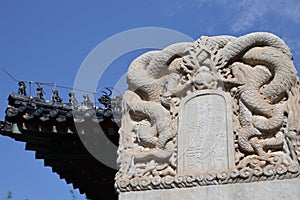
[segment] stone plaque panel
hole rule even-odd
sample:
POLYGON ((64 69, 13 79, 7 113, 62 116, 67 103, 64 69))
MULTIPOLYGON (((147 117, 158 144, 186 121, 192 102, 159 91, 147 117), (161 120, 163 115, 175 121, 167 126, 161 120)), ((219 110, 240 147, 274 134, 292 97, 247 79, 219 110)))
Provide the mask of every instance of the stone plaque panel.
POLYGON ((180 106, 179 117, 178 148, 178 173, 193 173, 216 170, 222 170, 232 168, 234 165, 234 153, 232 125, 232 114, 231 103, 225 92, 216 90, 204 90, 200 91, 197 91, 184 98, 180 106))

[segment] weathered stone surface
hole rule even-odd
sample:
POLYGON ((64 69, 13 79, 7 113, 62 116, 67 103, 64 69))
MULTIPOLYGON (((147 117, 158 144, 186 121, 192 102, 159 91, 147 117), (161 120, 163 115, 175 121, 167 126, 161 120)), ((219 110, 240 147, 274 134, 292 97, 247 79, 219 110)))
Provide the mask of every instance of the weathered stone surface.
POLYGON ((198 187, 188 188, 180 188, 165 190, 144 191, 130 192, 123 193, 119 194, 119 199, 124 200, 168 200, 173 199, 204 200, 237 200, 241 199, 246 200, 264 200, 268 199, 277 200, 293 200, 300 199, 300 183, 298 179, 289 179, 291 180, 268 181, 264 182, 252 183, 235 184, 225 185, 218 185, 198 187))
POLYGON ((183 99, 180 106, 179 119, 178 144, 178 173, 181 174, 197 173, 205 171, 218 170, 228 170, 234 168, 234 151, 232 125, 232 112, 230 99, 228 98, 226 93, 218 90, 201 90, 192 93, 183 99))
MULTIPOLYGON (((161 194, 160 199, 164 198, 163 194, 170 195, 176 199, 182 199, 177 188, 191 193, 192 197, 183 199, 196 199, 195 195, 216 195, 219 189, 207 190, 208 194, 204 192, 209 185, 225 185, 217 188, 230 188, 241 187, 241 191, 246 191, 239 183, 256 182, 253 191, 258 187, 270 184, 260 181, 285 179, 288 186, 290 181, 298 183, 300 164, 300 127, 299 114, 300 84, 290 50, 283 40, 270 33, 258 32, 239 37, 225 36, 207 37, 203 36, 193 43, 182 43, 174 44, 160 51, 152 51, 144 54, 133 61, 130 66, 127 75, 127 80, 129 87, 124 96, 124 102, 118 161, 120 169, 116 176, 116 187, 121 197, 139 198, 144 196, 137 191, 155 190, 146 193, 156 195, 161 194), (125 193, 129 191, 136 191, 132 193, 125 193)), ((234 190, 224 189, 224 196, 232 197, 234 190)), ((247 199, 247 196, 240 196, 240 199, 247 199)), ((293 198, 299 194, 294 193, 293 198)))

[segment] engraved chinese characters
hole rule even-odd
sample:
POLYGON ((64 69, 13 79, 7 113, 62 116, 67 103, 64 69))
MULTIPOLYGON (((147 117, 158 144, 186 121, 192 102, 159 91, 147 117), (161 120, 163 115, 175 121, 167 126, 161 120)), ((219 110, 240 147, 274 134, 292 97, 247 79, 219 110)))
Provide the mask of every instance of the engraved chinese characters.
POLYGON ((185 98, 181 104, 179 115, 178 149, 178 173, 198 173, 203 171, 218 170, 223 170, 232 168, 234 165, 234 161, 233 157, 234 153, 233 148, 232 117, 231 103, 227 97, 226 99, 226 93, 216 90, 206 90, 195 92, 185 98))

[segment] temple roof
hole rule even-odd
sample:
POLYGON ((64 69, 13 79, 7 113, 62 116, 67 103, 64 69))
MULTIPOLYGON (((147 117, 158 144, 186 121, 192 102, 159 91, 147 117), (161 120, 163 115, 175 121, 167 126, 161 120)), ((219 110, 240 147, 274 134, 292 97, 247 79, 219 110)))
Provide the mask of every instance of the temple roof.
POLYGON ((97 160, 85 147, 86 144, 92 145, 96 148, 104 142, 100 141, 103 136, 107 137, 111 142, 117 145, 119 136, 118 133, 118 125, 121 118, 121 114, 119 110, 110 108, 100 108, 92 106, 81 106, 75 107, 70 104, 43 100, 13 93, 9 96, 8 100, 9 104, 6 113, 5 121, 0 121, 0 134, 11 137, 17 141, 26 142, 26 150, 35 151, 36 159, 44 159, 44 165, 52 167, 52 171, 58 174, 61 179, 65 179, 67 183, 72 183, 74 188, 79 188, 80 193, 85 193, 88 199, 118 199, 114 189, 114 178, 116 170, 109 167, 97 160), (95 132, 95 127, 100 127, 101 132, 95 132), (79 132, 76 127, 81 127, 79 132))

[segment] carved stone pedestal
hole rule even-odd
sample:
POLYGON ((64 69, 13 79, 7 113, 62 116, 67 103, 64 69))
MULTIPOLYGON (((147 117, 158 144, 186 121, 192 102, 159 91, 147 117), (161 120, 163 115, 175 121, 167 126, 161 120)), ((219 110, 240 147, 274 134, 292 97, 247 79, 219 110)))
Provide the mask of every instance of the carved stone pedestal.
POLYGON ((268 181, 263 182, 249 183, 238 184, 218 185, 205 186, 201 187, 185 188, 180 188, 165 190, 146 191, 130 192, 123 193, 119 194, 119 199, 122 200, 184 200, 182 199, 191 200, 257 200, 265 200, 269 199, 276 200, 295 200, 300 199, 300 181, 297 179, 292 179, 288 180, 268 181))

